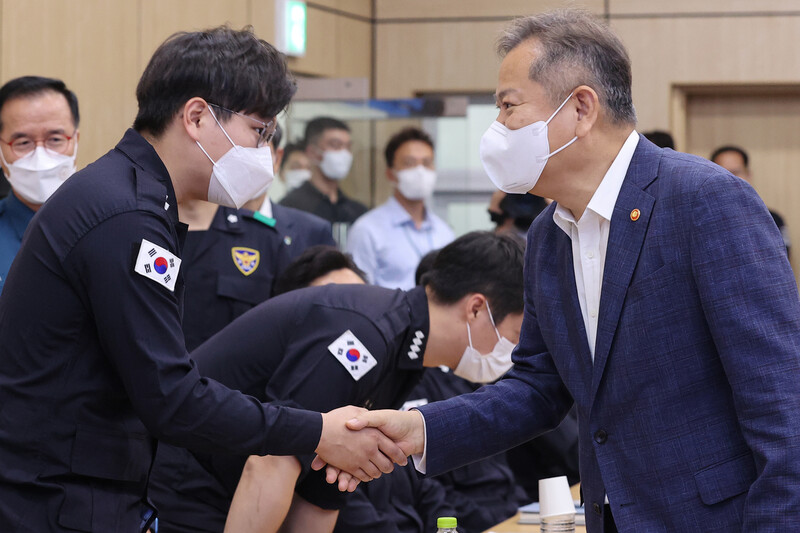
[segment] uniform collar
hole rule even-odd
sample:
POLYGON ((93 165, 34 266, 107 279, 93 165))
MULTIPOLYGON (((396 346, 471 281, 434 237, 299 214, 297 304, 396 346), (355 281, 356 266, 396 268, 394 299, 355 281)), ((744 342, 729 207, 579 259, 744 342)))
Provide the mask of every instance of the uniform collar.
POLYGON ((133 129, 128 129, 115 148, 123 153, 134 165, 144 171, 149 175, 154 177, 166 187, 166 196, 164 200, 164 206, 174 224, 179 225, 177 206, 177 201, 170 175, 154 148, 143 136, 133 129))
POLYGON ((215 214, 210 227, 215 230, 238 234, 243 232, 241 224, 241 217, 245 215, 245 211, 225 206, 219 206, 215 214))
POLYGON ((423 355, 427 346, 429 331, 429 323, 428 300, 425 288, 420 286, 406 292, 406 297, 410 319, 410 324, 400 348, 399 368, 409 370, 423 370, 423 355))
POLYGON ((35 213, 34 211, 20 201, 18 197, 12 191, 4 200, 6 217, 17 236, 21 240, 23 235, 35 213))
MULTIPOLYGON (((406 224, 414 225, 414 222, 411 216, 405 208, 396 199, 392 194, 389 198, 385 205, 386 205, 390 220, 392 224, 398 226, 406 224)), ((431 222, 426 206, 423 222, 420 229, 429 229, 431 226, 431 222)))

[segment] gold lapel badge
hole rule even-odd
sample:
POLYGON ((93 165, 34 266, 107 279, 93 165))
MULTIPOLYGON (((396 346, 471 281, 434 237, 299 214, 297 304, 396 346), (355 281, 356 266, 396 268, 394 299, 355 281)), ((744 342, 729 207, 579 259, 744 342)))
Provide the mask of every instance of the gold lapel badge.
POLYGON ((633 221, 637 221, 640 217, 641 213, 639 209, 633 209, 630 214, 630 219, 633 221))

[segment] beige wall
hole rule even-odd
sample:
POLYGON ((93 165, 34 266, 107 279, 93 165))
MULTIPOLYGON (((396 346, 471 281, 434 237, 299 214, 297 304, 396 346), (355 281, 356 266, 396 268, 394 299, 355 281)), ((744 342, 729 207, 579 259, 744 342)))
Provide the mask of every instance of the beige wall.
MULTIPOLYGON (((70 2, 59 0, 0 0, 0 83, 21 75, 39 75, 60 78, 78 95, 82 115, 78 166, 82 167, 112 148, 132 122, 136 112, 135 89, 139 77, 153 51, 167 37, 176 31, 197 29, 228 23, 237 28, 252 24, 257 35, 269 41, 274 40, 274 0, 82 0, 70 2)), ((291 68, 300 73, 317 76, 370 76, 372 41, 371 30, 372 0, 317 0, 308 4, 309 33, 306 58, 290 59, 291 68)))
POLYGON ((508 17, 529 14, 560 6, 580 6, 607 17, 630 51, 633 66, 634 94, 641 129, 670 128, 670 90, 673 83, 800 82, 800 56, 791 45, 800 33, 800 19, 797 0, 672 0, 668 3, 661 0, 527 0, 495 2, 480 0, 376 0, 376 95, 381 98, 407 97, 426 92, 493 92, 499 61, 494 52, 494 44, 508 17))
MULTIPOLYGON (((698 99, 691 102, 675 98, 675 87, 783 84, 800 87, 800 56, 791 45, 800 31, 797 0, 670 0, 504 0, 498 3, 481 0, 317 0, 308 2, 308 55, 290 60, 290 67, 298 74, 329 77, 363 77, 372 81, 371 91, 378 98, 402 98, 424 93, 493 93, 498 64, 493 45, 509 18, 566 5, 577 5, 608 18, 629 49, 633 63, 634 97, 639 117, 639 130, 674 128, 679 134, 680 148, 701 152, 707 148, 688 141, 689 129, 697 130, 698 99)), ((81 0, 75 3, 58 0, 0 0, 0 81, 31 73, 62 78, 79 96, 83 118, 79 165, 85 165, 113 146, 136 113, 135 88, 139 76, 153 50, 171 33, 228 23, 237 28, 251 23, 259 37, 274 40, 274 0, 81 0)), ((800 186, 787 177, 774 177, 778 168, 757 172, 757 186, 768 202, 790 212, 786 198, 800 198, 800 186)), ((382 174, 371 184, 371 199, 382 198, 387 193, 382 174)), ((784 143, 776 148, 788 162, 798 151, 795 144, 784 143)), ((364 135, 385 140, 390 133, 384 125, 364 135)), ((380 161, 382 144, 364 148, 376 162, 380 161)), ((708 145, 724 138, 724 127, 713 139, 704 141, 708 145)))

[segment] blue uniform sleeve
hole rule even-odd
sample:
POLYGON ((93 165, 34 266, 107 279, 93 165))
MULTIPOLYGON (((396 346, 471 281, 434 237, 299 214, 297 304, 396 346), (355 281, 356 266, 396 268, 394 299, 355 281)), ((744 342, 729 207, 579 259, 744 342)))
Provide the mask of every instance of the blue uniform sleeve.
POLYGON ((306 409, 323 412, 350 404, 362 404, 365 393, 373 389, 381 380, 387 354, 387 344, 380 333, 371 322, 360 314, 350 311, 309 304, 309 296, 320 289, 313 288, 292 292, 266 301, 243 315, 191 353, 202 373, 231 387, 251 393, 263 400, 277 400, 301 406, 306 409), (331 352, 329 346, 348 330, 367 348, 377 364, 357 380, 331 352))
POLYGON ((184 345, 178 296, 159 283, 134 272, 134 265, 141 241, 146 239, 178 255, 172 244, 174 239, 165 223, 154 215, 139 211, 119 214, 98 225, 85 235, 69 253, 64 263, 72 282, 83 287, 84 304, 93 316, 100 345, 118 374, 136 412, 153 435, 170 443, 202 451, 281 455, 312 452, 318 444, 322 423, 320 414, 262 404, 255 399, 230 390, 215 381, 202 378, 188 356, 184 345))

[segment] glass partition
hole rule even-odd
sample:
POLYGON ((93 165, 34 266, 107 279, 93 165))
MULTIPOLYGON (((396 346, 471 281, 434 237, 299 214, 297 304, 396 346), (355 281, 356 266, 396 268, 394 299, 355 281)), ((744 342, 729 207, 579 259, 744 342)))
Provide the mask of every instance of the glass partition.
POLYGON ((479 157, 479 139, 497 115, 492 96, 476 96, 472 95, 396 100, 335 101, 296 101, 280 119, 285 132, 283 142, 296 142, 302 138, 306 123, 316 117, 329 116, 346 122, 352 130, 354 163, 350 174, 340 185, 345 193, 372 207, 384 203, 392 193, 392 188, 386 177, 385 146, 391 136, 404 127, 415 126, 425 130, 433 139, 436 147, 437 185, 430 208, 448 222, 458 236, 471 230, 485 230, 494 228, 487 213, 488 202, 494 188, 483 169, 479 157))

